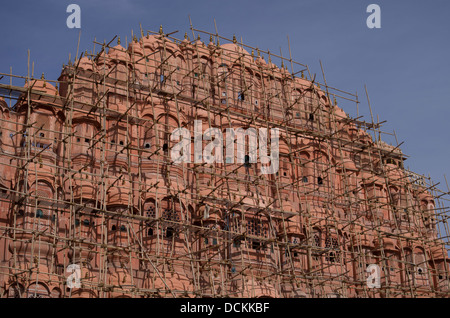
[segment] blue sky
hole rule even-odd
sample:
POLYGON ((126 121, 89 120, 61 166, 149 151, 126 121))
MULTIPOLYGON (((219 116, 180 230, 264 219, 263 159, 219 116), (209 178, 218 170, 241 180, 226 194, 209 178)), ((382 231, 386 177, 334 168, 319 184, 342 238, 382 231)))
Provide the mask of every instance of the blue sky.
MULTIPOLYGON (((39 78, 43 71, 48 79, 57 79, 63 63, 67 63, 70 52, 73 57, 76 53, 79 29, 69 29, 66 25, 68 3, 75 3, 81 6, 81 32, 80 51, 92 50, 94 37, 99 42, 108 41, 118 34, 124 43, 126 37, 130 40, 132 30, 139 34, 139 22, 144 29, 157 31, 162 23, 165 32, 180 31, 175 36, 182 38, 185 32, 190 34, 188 14, 196 28, 214 32, 214 18, 220 35, 231 38, 234 34, 246 44, 279 54, 281 46, 283 56, 289 56, 287 37, 289 35, 293 60, 306 64, 321 80, 320 59, 323 63, 328 85, 360 95, 360 115, 370 122, 370 115, 365 97, 364 84, 367 86, 374 116, 387 123, 383 125, 383 130, 389 132, 395 131, 404 153, 410 157, 404 165, 421 174, 429 174, 445 190, 444 174, 450 179, 449 159, 450 155, 450 127, 448 123, 450 116, 450 0, 419 1, 351 0, 345 1, 323 0, 268 1, 264 0, 252 1, 169 1, 69 1, 47 0, 43 1, 19 1, 3 3, 0 13, 0 26, 2 33, 0 48, 0 72, 7 73, 13 67, 13 73, 27 75, 27 49, 35 66, 34 74, 39 78), (368 29, 366 8, 371 2, 381 6, 381 29, 368 29)), ((356 104, 343 102, 339 105, 352 116, 356 117, 356 104)), ((393 142, 392 138, 385 136, 386 142, 393 142)))

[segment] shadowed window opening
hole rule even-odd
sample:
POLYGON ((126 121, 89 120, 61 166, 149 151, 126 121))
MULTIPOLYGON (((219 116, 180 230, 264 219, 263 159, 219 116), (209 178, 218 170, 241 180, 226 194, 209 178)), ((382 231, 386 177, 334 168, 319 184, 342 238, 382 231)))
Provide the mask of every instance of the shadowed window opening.
POLYGON ((245 155, 244 160, 244 166, 246 167, 250 167, 250 159, 249 155, 245 155))
POLYGON ((39 208, 36 212, 36 217, 41 218, 44 216, 43 211, 40 209, 39 208))
POLYGON ((169 238, 173 237, 174 235, 175 230, 173 228, 169 227, 166 230, 166 237, 169 238))

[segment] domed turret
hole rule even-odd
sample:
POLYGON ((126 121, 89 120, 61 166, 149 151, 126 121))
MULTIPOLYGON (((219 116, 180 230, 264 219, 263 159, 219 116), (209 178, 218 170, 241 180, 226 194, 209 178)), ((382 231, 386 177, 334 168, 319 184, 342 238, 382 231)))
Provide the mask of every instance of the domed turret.
POLYGON ((33 90, 38 90, 50 95, 57 95, 58 93, 56 87, 51 84, 46 82, 45 78, 43 73, 40 80, 32 80, 28 82, 25 83, 24 87, 27 88, 32 87, 33 90))
POLYGON ((127 53, 127 52, 123 46, 121 46, 120 36, 118 39, 117 45, 109 49, 108 54, 111 59, 119 61, 129 61, 129 56, 127 53))

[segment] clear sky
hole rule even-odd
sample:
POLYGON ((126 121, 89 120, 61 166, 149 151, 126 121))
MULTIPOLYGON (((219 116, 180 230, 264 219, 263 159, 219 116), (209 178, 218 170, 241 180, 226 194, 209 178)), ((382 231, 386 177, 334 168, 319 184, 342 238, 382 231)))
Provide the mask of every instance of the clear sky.
MULTIPOLYGON (((214 18, 220 35, 230 38, 235 34, 247 44, 279 54, 281 48, 284 56, 289 56, 287 36, 289 36, 293 60, 306 64, 322 80, 319 59, 323 64, 328 85, 360 95, 360 115, 370 122, 370 115, 365 97, 364 84, 367 86, 374 116, 387 123, 383 125, 383 130, 391 133, 395 130, 403 152, 410 157, 404 164, 413 171, 431 176, 445 190, 444 173, 450 182, 450 124, 450 0, 425 0, 348 0, 344 1, 316 0, 269 1, 265 0, 149 1, 92 1, 70 0, 18 1, 1 2, 0 25, 2 36, 0 47, 0 72, 8 73, 11 66, 14 74, 27 75, 27 49, 31 51, 31 59, 35 64, 34 75, 39 78, 43 71, 48 79, 57 80, 63 63, 67 63, 69 54, 75 55, 79 33, 81 31, 80 51, 93 50, 93 40, 109 42, 115 35, 121 36, 122 43, 131 39, 131 30, 138 34, 140 22, 143 29, 157 31, 162 23, 165 33, 179 30, 174 36, 182 39, 185 32, 192 34, 189 29, 189 14, 195 28, 214 32, 214 18), (70 29, 66 25, 66 8, 71 2, 81 6, 81 29, 70 29), (373 2, 381 7, 381 29, 368 29, 366 7, 373 2)), ((338 105, 352 116, 356 118, 356 104, 343 102, 338 105)), ((394 143, 390 136, 384 136, 387 142, 394 143)))

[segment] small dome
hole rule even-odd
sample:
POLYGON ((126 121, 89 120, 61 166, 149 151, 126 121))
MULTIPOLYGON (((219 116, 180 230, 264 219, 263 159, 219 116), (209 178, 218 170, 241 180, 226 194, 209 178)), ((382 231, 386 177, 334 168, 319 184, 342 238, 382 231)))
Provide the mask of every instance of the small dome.
POLYGON ((226 55, 230 56, 232 59, 236 59, 242 56, 244 57, 244 61, 252 63, 253 62, 253 58, 251 57, 250 53, 241 47, 236 44, 232 43, 227 43, 220 46, 223 50, 223 54, 226 55))
POLYGON ((93 71, 94 69, 94 65, 93 61, 86 56, 83 56, 80 61, 78 65, 79 68, 81 69, 93 71))
POLYGON ((265 66, 267 64, 263 57, 262 56, 258 56, 256 59, 256 64, 263 66, 265 66))
POLYGON ((296 84, 296 88, 306 89, 310 87, 312 83, 305 78, 297 77, 295 78, 296 84))
POLYGON ((143 56, 144 52, 140 42, 135 38, 129 45, 128 47, 128 51, 130 55, 133 54, 143 56))
POLYGON ((46 82, 42 75, 42 78, 38 80, 34 80, 25 83, 24 87, 29 88, 27 87, 32 87, 33 90, 41 91, 47 94, 52 95, 57 95, 58 93, 55 87, 51 84, 46 82))
POLYGON ((157 47, 159 39, 154 35, 147 35, 147 36, 143 38, 143 45, 144 49, 147 48, 151 48, 149 49, 153 50, 157 47))
POLYGON ((366 131, 362 130, 358 130, 358 137, 361 141, 365 142, 369 142, 373 141, 372 138, 366 131))
POLYGON ((338 106, 334 106, 334 108, 333 106, 334 112, 338 120, 340 119, 347 118, 347 114, 339 107, 338 106))
POLYGON ((129 61, 129 56, 127 52, 123 46, 121 46, 120 41, 120 37, 118 40, 118 44, 115 46, 109 49, 108 54, 111 59, 121 61, 129 61))

